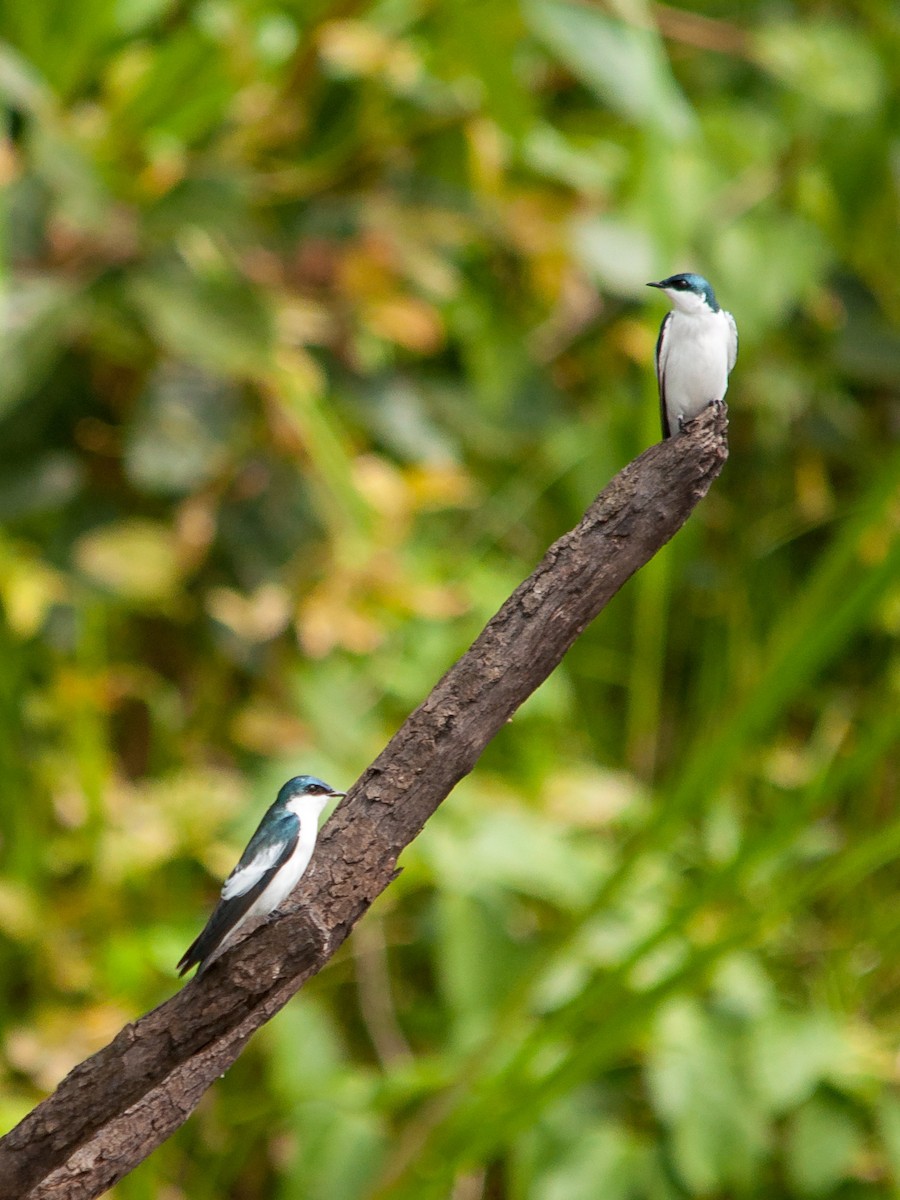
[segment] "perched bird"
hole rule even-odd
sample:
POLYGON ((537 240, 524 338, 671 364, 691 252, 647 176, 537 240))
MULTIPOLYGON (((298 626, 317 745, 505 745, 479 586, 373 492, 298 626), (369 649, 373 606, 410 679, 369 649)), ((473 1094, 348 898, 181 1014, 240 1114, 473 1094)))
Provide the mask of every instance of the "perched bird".
POLYGON ((275 801, 263 817, 238 863, 221 888, 221 898, 203 930, 178 962, 179 975, 183 975, 195 964, 199 965, 198 976, 231 943, 248 920, 267 915, 285 899, 307 869, 316 844, 319 817, 328 801, 345 795, 320 779, 305 774, 291 779, 282 786, 275 801))
POLYGON ((656 364, 660 398, 663 439, 681 430, 709 404, 722 401, 727 389, 728 377, 736 361, 738 342, 737 328, 733 316, 718 305, 711 284, 700 275, 685 272, 647 285, 664 291, 674 306, 662 321, 656 347, 656 364))

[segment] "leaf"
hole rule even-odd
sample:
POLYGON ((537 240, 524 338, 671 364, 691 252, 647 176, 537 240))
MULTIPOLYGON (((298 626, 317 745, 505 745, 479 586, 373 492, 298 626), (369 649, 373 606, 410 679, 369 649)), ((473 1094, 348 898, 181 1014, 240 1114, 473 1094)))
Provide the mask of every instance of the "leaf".
POLYGON ((446 60, 445 72, 476 82, 493 121, 515 136, 523 135, 533 122, 534 99, 517 61, 522 38, 522 17, 517 7, 504 0, 455 0, 437 7, 441 23, 438 36, 434 40, 434 53, 442 60, 446 60), (490 36, 473 36, 473 29, 490 30, 490 36))
POLYGON ((734 297, 726 306, 734 310, 742 338, 750 340, 780 326, 828 268, 833 252, 820 230, 810 222, 799 217, 770 212, 749 215, 739 223, 732 223, 717 236, 714 255, 717 266, 717 275, 722 281, 720 295, 734 297), (758 265, 761 260, 779 262, 779 271, 759 272, 758 265))
POLYGON ((755 57, 761 66, 779 79, 827 109, 850 116, 861 116, 881 105, 887 85, 881 61, 864 34, 848 25, 828 20, 813 20, 805 22, 783 20, 774 22, 756 32, 753 40, 755 57))
POLYGON ((538 1173, 528 1192, 532 1200, 595 1200, 602 1196, 604 1200, 628 1200, 636 1194, 642 1182, 644 1158, 636 1141, 623 1126, 607 1122, 595 1128, 588 1127, 589 1114, 581 1112, 572 1115, 579 1118, 580 1134, 571 1138, 570 1144, 538 1173))
POLYGON ((273 325, 270 310, 253 287, 226 269, 203 274, 192 271, 178 260, 168 259, 136 273, 128 283, 129 294, 153 332, 174 356, 210 370, 228 375, 250 374, 266 367, 273 338, 273 325))
POLYGON ((95 84, 98 67, 115 34, 115 0, 92 0, 91 4, 73 5, 63 3, 11 4, 0 6, 0 38, 10 43, 42 74, 57 93, 72 94, 88 80, 95 84))
POLYGON ((575 254, 590 274, 608 288, 626 295, 632 295, 639 288, 643 289, 648 279, 656 277, 656 249, 647 228, 610 217, 588 217, 577 221, 572 227, 572 243, 575 254))
POLYGON ((139 43, 132 43, 131 53, 136 64, 129 76, 130 86, 123 88, 111 113, 111 119, 121 139, 165 136, 185 144, 191 144, 213 131, 223 119, 233 92, 220 52, 213 42, 194 28, 183 27, 157 46, 153 54, 143 54, 139 43))
POLYGON ((483 1032, 498 1001, 504 997, 523 964, 527 951, 513 941, 507 929, 507 912, 504 905, 497 900, 442 891, 437 898, 438 925, 435 956, 442 994, 451 1018, 451 1034, 456 1045, 467 1046, 483 1032))
POLYGON ((32 637, 39 631, 54 604, 64 601, 66 596, 66 581, 63 575, 48 566, 44 561, 21 554, 4 554, 0 566, 0 599, 6 621, 13 632, 21 638, 32 637))
POLYGON ((862 1150, 863 1140, 859 1126, 846 1105, 822 1096, 814 1098, 801 1108, 789 1126, 787 1138, 786 1165, 788 1177, 802 1195, 816 1196, 828 1192, 851 1174, 853 1161, 862 1150))
POLYGON ((535 35, 545 43, 567 67, 619 115, 642 127, 659 130, 673 137, 685 137, 694 128, 694 115, 684 95, 672 76, 661 41, 655 32, 616 21, 593 8, 578 6, 557 0, 526 0, 523 10, 527 21, 535 35))
POLYGON ((121 34, 132 35, 142 28, 165 16, 177 7, 177 0, 117 0, 115 11, 117 29, 121 34))
POLYGON ((611 188, 624 167, 626 159, 613 144, 598 138, 579 140, 569 138, 549 123, 542 123, 532 128, 524 142, 522 149, 523 156, 530 167, 581 192, 603 194, 611 188))
POLYGON ((387 1138, 377 1111, 365 1094, 357 1096, 355 1105, 349 1097, 337 1096, 307 1101, 296 1113, 293 1125, 298 1135, 293 1143, 293 1153, 286 1163, 280 1186, 275 1194, 278 1200, 318 1200, 323 1197, 339 1197, 343 1200, 363 1200, 370 1195, 371 1182, 377 1178, 387 1143, 387 1138))
POLYGON ((260 1031, 271 1052, 269 1071, 272 1086, 282 1105, 288 1107, 308 1099, 331 1087, 346 1065, 346 1058, 339 1034, 329 1010, 318 1002, 308 997, 298 997, 296 1002, 284 1008, 270 1024, 260 1031), (303 1060, 303 1072, 297 1072, 294 1064, 303 1060))
POLYGON ((210 480, 221 468, 230 453, 230 442, 238 415, 238 397, 231 383, 177 363, 166 363, 152 375, 126 435, 125 465, 130 478, 144 490, 166 494, 182 494, 210 480))
POLYGON ((0 417, 26 399, 39 387, 53 367, 73 329, 77 320, 80 295, 70 284, 57 278, 37 276, 22 279, 10 285, 0 297, 0 329, 3 335, 3 369, 0 373, 0 417))
POLYGON ((561 907, 576 909, 587 902, 594 893, 604 855, 601 847, 590 846, 571 837, 563 825, 527 809, 484 807, 461 821, 456 813, 435 822, 431 829, 432 836, 418 848, 442 886, 461 891, 477 891, 483 888, 510 888, 561 907))
POLYGON ((323 1196, 362 1197, 378 1170, 384 1147, 384 1130, 375 1094, 374 1079, 352 1067, 339 1026, 327 1005, 303 996, 281 1011, 260 1033, 269 1050, 269 1077, 281 1114, 278 1127, 291 1133, 287 1142, 288 1156, 283 1155, 280 1182, 270 1194, 281 1200, 315 1200, 323 1196))
POLYGON ((49 115, 53 104, 53 96, 45 81, 30 61, 9 44, 0 43, 0 94, 15 107, 45 116, 49 115))
POLYGON ((895 1087, 885 1091, 877 1106, 877 1121, 881 1139, 895 1191, 900 1190, 900 1098, 895 1087))
MULTIPOLYGON (((85 230, 104 235, 112 242, 117 231, 113 223, 121 214, 113 214, 110 195, 94 162, 75 139, 50 122, 36 124, 31 141, 34 164, 42 179, 52 189, 55 215, 61 216, 76 230, 85 230)), ((123 245, 129 240, 124 233, 122 240, 123 245)))
POLYGON ((92 580, 113 593, 135 602, 157 601, 172 595, 181 573, 176 556, 173 534, 169 528, 158 523, 135 518, 104 526, 81 537, 75 545, 74 556, 78 568, 92 580))
POLYGON ((766 1148, 767 1130, 761 1109, 741 1076, 733 1038, 725 1022, 707 1015, 696 1001, 686 999, 668 1005, 662 1014, 647 1070, 656 1109, 671 1133, 675 1165, 689 1188, 700 1193, 750 1188, 766 1148))
POLYGON ((845 1035, 832 1017, 824 1012, 798 1013, 773 1012, 766 1015, 750 1030, 751 1068, 756 1085, 770 1112, 780 1114, 808 1099, 822 1080, 835 1078, 848 1064, 849 1048, 845 1035))

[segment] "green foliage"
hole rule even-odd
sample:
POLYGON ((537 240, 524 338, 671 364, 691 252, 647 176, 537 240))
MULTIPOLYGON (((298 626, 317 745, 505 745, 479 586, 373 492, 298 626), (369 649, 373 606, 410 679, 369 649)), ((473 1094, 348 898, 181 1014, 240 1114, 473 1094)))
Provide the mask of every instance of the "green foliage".
POLYGON ((123 0, 74 6, 38 0, 0 8, 0 62, 4 356, 0 382, 0 1121, 8 1128, 77 1062, 177 986, 172 968, 279 782, 305 769, 347 786, 605 480, 658 434, 652 351, 661 310, 643 284, 681 267, 705 270, 742 331, 730 394, 732 460, 687 529, 616 598, 404 855, 404 871, 329 967, 260 1035, 182 1130, 113 1191, 118 1198, 681 1200, 699 1196, 888 1197, 900 1192, 900 1094, 897 1090, 898 632, 900 628, 897 419, 900 354, 895 147, 900 26, 890 5, 658 7, 551 0, 317 2, 123 0))

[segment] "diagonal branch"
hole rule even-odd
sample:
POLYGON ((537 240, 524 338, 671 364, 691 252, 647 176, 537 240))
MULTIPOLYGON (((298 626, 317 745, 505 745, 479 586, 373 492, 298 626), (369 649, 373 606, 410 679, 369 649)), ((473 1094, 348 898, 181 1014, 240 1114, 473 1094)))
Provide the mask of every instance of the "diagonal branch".
POLYGON ((210 1084, 234 1061, 254 1031, 277 1012, 338 948, 354 924, 395 876, 397 858, 460 779, 472 769, 485 746, 529 695, 547 678, 576 639, 626 581, 678 531, 720 471, 727 456, 726 417, 722 408, 708 410, 682 435, 652 447, 618 474, 596 499, 579 524, 550 547, 541 563, 510 597, 472 645, 415 710, 354 787, 323 830, 313 862, 280 919, 270 921, 161 1006, 124 1028, 107 1047, 73 1069, 54 1092, 0 1141, 0 1195, 23 1200, 91 1200, 125 1175, 186 1120, 210 1084))

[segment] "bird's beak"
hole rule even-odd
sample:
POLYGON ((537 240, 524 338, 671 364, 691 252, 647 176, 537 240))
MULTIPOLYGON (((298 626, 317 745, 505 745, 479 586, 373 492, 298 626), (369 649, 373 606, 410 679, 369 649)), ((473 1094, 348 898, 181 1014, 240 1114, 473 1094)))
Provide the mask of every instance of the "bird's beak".
POLYGON ((344 798, 348 794, 344 791, 333 791, 329 793, 329 798, 344 798))
POLYGON ((663 288, 665 285, 661 282, 649 282, 646 286, 657 288, 663 288))

